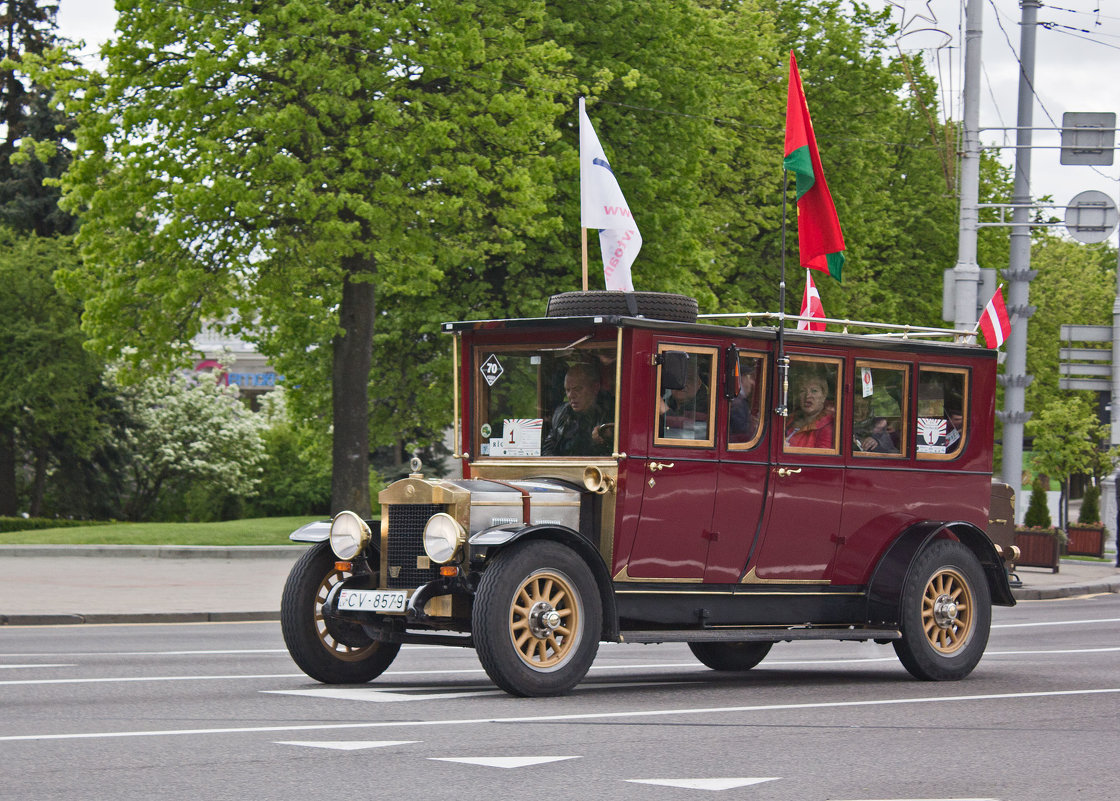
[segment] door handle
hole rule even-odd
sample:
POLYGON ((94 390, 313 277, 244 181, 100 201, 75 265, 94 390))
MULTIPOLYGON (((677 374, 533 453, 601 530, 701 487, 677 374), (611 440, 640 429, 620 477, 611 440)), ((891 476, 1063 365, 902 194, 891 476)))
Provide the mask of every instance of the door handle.
POLYGON ((777 471, 780 477, 785 477, 796 474, 800 474, 803 470, 800 468, 789 468, 779 467, 777 471))
POLYGON ((656 472, 662 469, 672 468, 676 465, 673 463, 661 463, 654 461, 655 462, 650 462, 649 467, 651 472, 656 472))

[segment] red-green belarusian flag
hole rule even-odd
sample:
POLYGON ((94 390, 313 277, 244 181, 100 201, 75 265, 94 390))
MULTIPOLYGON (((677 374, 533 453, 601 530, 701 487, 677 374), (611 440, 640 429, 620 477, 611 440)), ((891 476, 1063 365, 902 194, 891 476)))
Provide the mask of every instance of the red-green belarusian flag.
POLYGON ((839 281, 845 259, 845 244, 832 198, 827 186, 799 73, 793 51, 791 51, 787 107, 784 167, 796 175, 800 264, 805 267, 826 272, 839 281))

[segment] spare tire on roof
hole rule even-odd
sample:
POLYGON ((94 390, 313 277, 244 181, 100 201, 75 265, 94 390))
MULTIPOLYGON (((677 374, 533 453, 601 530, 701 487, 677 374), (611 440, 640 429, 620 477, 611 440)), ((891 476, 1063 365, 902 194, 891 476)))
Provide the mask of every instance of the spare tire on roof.
POLYGON ((697 321, 698 304, 695 298, 673 293, 605 291, 574 291, 554 295, 549 298, 546 316, 551 317, 598 315, 638 316, 654 319, 689 323, 697 321))

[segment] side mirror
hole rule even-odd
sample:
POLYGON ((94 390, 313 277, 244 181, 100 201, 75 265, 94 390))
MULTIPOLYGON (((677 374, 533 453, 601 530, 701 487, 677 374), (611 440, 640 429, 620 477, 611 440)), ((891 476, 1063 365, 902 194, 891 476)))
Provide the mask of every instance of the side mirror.
POLYGON ((689 353, 681 351, 667 351, 657 356, 657 362, 661 367, 661 390, 680 390, 685 389, 688 371, 689 353))
POLYGON ((725 352, 724 378, 723 385, 724 397, 729 400, 734 399, 738 394, 740 390, 740 361, 738 348, 735 346, 729 346, 725 352))

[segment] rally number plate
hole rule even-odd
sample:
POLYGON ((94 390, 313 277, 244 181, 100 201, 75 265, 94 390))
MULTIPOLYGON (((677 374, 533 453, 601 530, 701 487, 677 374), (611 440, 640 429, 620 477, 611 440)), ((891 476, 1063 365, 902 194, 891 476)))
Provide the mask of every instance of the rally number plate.
POLYGON ((338 601, 338 610, 346 610, 365 611, 385 613, 404 613, 407 608, 407 599, 405 591, 367 590, 344 590, 340 591, 338 601))

